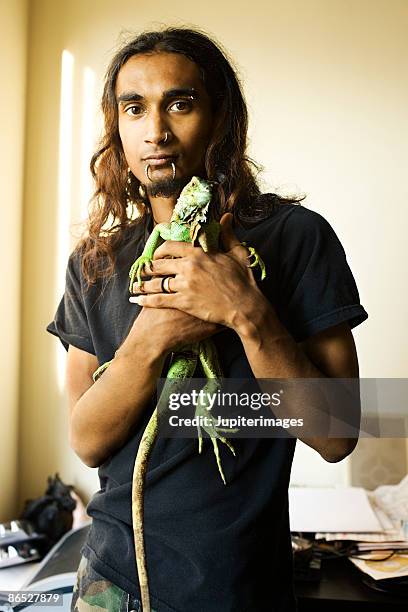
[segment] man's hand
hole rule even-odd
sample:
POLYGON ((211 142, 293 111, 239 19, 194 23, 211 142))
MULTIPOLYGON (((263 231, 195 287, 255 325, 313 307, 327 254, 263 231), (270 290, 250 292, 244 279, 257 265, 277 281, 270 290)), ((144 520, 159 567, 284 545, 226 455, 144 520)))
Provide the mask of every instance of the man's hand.
POLYGON ((144 307, 134 322, 126 340, 127 343, 136 342, 146 346, 154 347, 154 349, 159 355, 167 353, 184 345, 200 341, 222 330, 222 327, 216 324, 205 322, 181 311, 176 309, 164 308, 156 309, 144 307))
POLYGON ((256 284, 252 271, 248 266, 248 250, 240 244, 232 229, 232 213, 226 213, 221 220, 221 239, 225 252, 209 254, 189 243, 173 241, 166 241, 156 250, 149 274, 154 278, 144 282, 141 288, 134 284, 133 291, 139 295, 129 300, 146 307, 158 309, 167 308, 182 311, 207 322, 216 323, 232 328, 236 327, 243 308, 247 311, 256 308, 266 300, 256 284), (162 293, 161 284, 162 276, 172 276, 170 283, 171 294, 162 293))

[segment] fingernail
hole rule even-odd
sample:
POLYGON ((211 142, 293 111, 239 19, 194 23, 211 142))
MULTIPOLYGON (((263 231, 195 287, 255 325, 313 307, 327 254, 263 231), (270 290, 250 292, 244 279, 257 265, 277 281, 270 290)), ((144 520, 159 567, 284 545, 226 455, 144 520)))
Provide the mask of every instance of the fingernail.
POLYGON ((140 301, 142 298, 138 296, 136 297, 131 297, 129 298, 129 302, 139 304, 140 306, 140 301))

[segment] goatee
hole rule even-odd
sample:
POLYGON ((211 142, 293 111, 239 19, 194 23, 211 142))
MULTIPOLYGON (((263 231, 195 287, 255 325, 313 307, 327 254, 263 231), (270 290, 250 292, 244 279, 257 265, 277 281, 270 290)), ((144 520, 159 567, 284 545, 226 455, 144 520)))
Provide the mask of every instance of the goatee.
POLYGON ((144 185, 148 196, 155 197, 162 197, 169 198, 176 195, 178 196, 183 188, 187 183, 186 178, 165 178, 167 179, 158 180, 144 185))

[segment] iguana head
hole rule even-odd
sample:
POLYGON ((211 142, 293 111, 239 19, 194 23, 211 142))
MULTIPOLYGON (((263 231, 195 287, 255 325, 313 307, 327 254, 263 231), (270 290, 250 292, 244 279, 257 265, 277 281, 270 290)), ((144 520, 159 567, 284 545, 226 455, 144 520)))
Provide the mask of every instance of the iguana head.
POLYGON ((179 223, 188 224, 196 223, 200 224, 206 222, 206 217, 211 199, 211 184, 204 179, 194 176, 183 189, 177 201, 172 215, 171 220, 179 223))

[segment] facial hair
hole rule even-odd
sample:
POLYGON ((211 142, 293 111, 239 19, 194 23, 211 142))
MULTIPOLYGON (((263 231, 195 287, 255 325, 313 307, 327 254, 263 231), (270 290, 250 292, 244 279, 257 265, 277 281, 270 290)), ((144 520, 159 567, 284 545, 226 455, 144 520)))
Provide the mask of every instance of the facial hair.
POLYGON ((178 196, 183 188, 188 182, 185 178, 167 178, 144 184, 148 196, 153 197, 160 197, 169 198, 174 196, 178 196))

